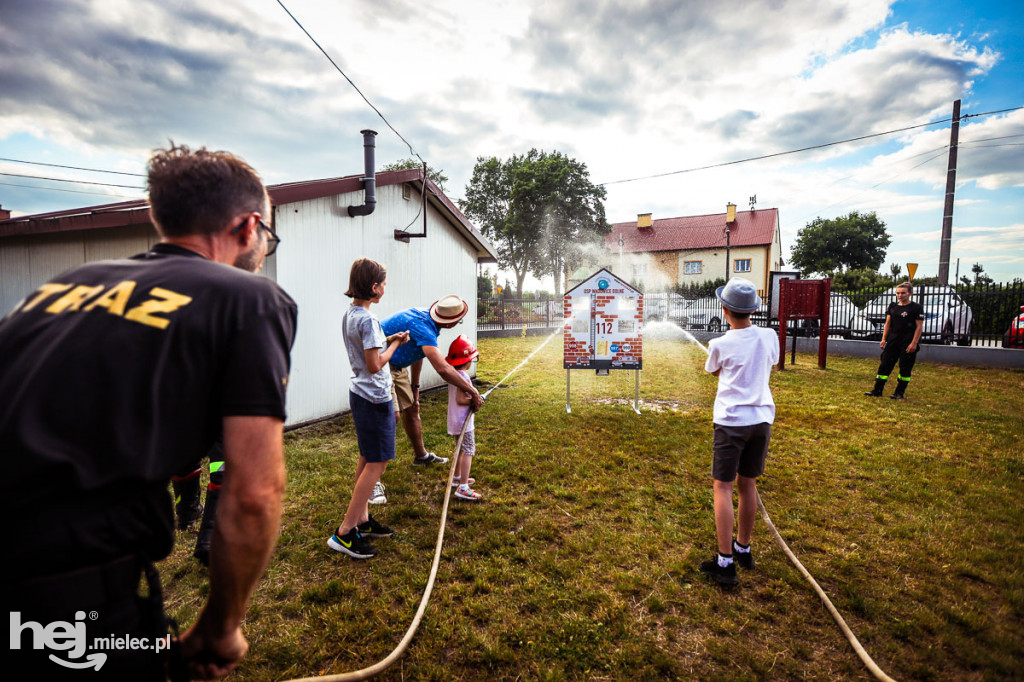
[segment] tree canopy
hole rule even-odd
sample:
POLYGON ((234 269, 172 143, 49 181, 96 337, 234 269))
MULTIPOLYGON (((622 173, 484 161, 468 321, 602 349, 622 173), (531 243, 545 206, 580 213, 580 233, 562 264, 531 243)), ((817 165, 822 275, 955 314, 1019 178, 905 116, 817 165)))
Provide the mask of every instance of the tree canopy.
POLYGON ((610 227, 606 222, 603 201, 606 195, 605 189, 591 183, 586 165, 556 151, 550 153, 533 149, 525 155, 515 155, 504 161, 494 158, 478 158, 464 199, 460 201, 460 208, 476 222, 498 251, 499 266, 514 271, 517 282, 517 296, 521 298, 523 281, 529 272, 538 277, 554 276, 556 295, 560 295, 564 275, 578 267, 588 246, 599 246, 610 227))
MULTIPOLYGON (((423 163, 416 159, 411 158, 402 159, 385 165, 380 169, 383 171, 390 171, 412 169, 423 169, 423 163)), ((427 171, 428 178, 434 182, 443 192, 448 193, 445 184, 450 179, 439 169, 432 168, 428 166, 427 171)))
POLYGON ((851 270, 869 269, 877 271, 885 260, 886 250, 892 240, 885 228, 885 223, 878 218, 875 212, 863 213, 853 211, 847 215, 832 219, 816 218, 799 231, 791 256, 791 261, 805 276, 814 273, 826 275, 851 270))

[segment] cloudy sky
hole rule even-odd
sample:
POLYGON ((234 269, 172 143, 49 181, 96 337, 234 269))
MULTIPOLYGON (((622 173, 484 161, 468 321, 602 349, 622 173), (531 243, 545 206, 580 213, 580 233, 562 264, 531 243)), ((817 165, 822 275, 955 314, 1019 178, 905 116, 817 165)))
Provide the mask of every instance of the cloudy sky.
MULTIPOLYGON (((877 212, 894 238, 885 263, 918 262, 919 276, 937 273, 950 124, 944 123, 816 150, 699 171, 680 171, 865 136, 950 118, 953 99, 963 99, 957 185, 950 275, 979 261, 998 282, 1024 275, 1024 110, 989 113, 1024 106, 1024 4, 987 0, 977 2, 862 0, 650 0, 516 0, 512 1, 282 0, 419 156, 448 175, 448 195, 461 198, 477 157, 507 157, 534 148, 560 151, 587 164, 594 182, 606 184, 608 221, 622 222, 648 211, 656 218, 723 212, 727 203, 780 209, 785 258, 800 228, 816 217, 832 218, 854 210, 877 212)), ((361 128, 377 129, 379 165, 413 155, 274 0, 173 1, 123 0, 0 0, 0 205, 19 215, 143 197, 141 177, 150 150, 168 141, 235 151, 256 166, 268 184, 361 173, 361 128), (29 164, 24 161, 116 171, 121 175, 29 164), (130 186, 114 187, 41 180, 25 175, 130 186)))

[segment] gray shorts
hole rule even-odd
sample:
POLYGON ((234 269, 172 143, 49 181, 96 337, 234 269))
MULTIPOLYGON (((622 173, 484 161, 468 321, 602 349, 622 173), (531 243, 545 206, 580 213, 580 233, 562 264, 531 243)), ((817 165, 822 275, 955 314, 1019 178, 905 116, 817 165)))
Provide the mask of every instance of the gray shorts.
POLYGON ((738 474, 748 478, 755 478, 763 474, 771 436, 771 426, 768 422, 754 425, 733 427, 714 424, 714 450, 712 475, 715 480, 733 482, 738 474))
MULTIPOLYGON (((461 448, 461 452, 464 456, 471 457, 475 454, 475 429, 465 430, 463 437, 463 440, 461 448)), ((454 437, 456 444, 458 441, 458 435, 455 435, 454 437)))

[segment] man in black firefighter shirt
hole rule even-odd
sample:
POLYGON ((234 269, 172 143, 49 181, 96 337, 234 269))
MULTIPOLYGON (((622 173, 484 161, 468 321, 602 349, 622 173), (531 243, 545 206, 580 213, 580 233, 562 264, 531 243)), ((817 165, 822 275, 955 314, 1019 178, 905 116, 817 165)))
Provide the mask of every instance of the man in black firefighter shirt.
POLYGON ((899 363, 899 372, 896 389, 890 397, 897 400, 903 399, 916 359, 923 327, 924 313, 922 305, 911 301, 912 286, 908 281, 896 286, 897 301, 889 305, 880 345, 882 352, 874 388, 864 394, 873 397, 880 397, 891 370, 899 363))
POLYGON ((173 546, 174 520, 168 485, 171 477, 202 457, 221 434, 227 471, 210 555, 209 596, 196 621, 180 638, 180 652, 193 678, 212 679, 228 674, 249 649, 239 625, 277 539, 285 477, 282 437, 286 387, 298 309, 292 299, 270 279, 255 275, 278 240, 270 227, 270 200, 257 173, 231 153, 174 147, 154 154, 147 167, 151 218, 162 240, 148 252, 130 258, 89 263, 59 275, 30 294, 0 322, 0 449, 4 469, 2 496, 6 531, 2 589, 11 614, 11 653, 40 678, 163 680, 167 657, 157 653, 155 639, 166 634, 153 562, 168 555, 173 546), (138 637, 139 650, 93 639, 138 637), (139 598, 141 576, 148 578, 150 599, 139 598))

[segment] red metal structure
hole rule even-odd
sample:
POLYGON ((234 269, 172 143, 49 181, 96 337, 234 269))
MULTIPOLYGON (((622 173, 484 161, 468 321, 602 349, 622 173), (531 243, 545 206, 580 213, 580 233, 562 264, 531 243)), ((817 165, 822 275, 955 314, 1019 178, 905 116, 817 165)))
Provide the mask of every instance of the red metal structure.
MULTIPOLYGON (((779 332, 780 346, 779 369, 785 369, 785 342, 787 331, 787 321, 793 320, 819 319, 819 341, 818 368, 825 369, 826 365, 829 315, 830 315, 831 279, 813 280, 796 280, 783 277, 779 282, 779 332)), ((795 362, 795 338, 791 363, 795 362)))

